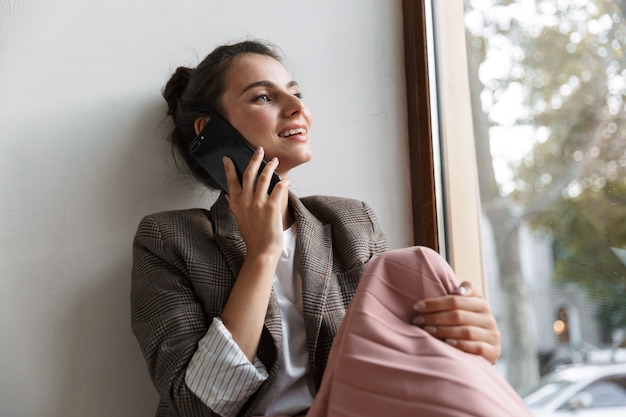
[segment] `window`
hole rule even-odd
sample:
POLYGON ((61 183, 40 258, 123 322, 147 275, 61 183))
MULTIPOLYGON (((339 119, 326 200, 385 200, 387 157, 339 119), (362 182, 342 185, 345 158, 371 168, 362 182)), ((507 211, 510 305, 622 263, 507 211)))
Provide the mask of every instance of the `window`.
POLYGON ((574 363, 619 360, 626 350, 626 29, 626 1, 592 0, 468 0, 404 1, 409 114, 426 111, 413 119, 412 144, 434 158, 427 167, 422 163, 425 155, 412 150, 412 162, 434 175, 430 184, 414 171, 413 191, 431 196, 435 209, 414 198, 416 220, 428 217, 436 237, 429 242, 445 253, 460 277, 479 281, 484 276, 484 292, 488 295, 503 334, 503 355, 498 367, 520 394, 536 384, 540 376, 574 363), (434 138, 430 149, 423 143, 434 138))

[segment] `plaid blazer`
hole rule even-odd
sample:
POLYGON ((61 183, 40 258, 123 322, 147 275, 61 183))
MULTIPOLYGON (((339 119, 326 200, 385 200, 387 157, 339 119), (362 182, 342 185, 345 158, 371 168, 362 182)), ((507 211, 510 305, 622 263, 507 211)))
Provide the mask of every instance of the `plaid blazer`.
MULTIPOLYGON (((216 415, 189 390, 184 381, 186 368, 197 347, 197 343, 205 334, 213 318, 220 316, 245 257, 246 248, 228 204, 222 194, 210 210, 197 209, 163 212, 143 217, 134 239, 131 296, 131 326, 146 360, 151 378, 160 396, 157 416, 212 416, 216 415)), ((289 200, 295 214, 297 233, 295 265, 302 275, 303 311, 311 369, 316 391, 319 387, 336 331, 355 292, 365 263, 373 256, 387 250, 387 243, 371 208, 364 203, 346 198, 316 196, 299 199, 290 193, 289 200)), ((272 291, 257 355, 268 369, 269 377, 241 410, 239 416, 249 416, 256 399, 262 397, 272 382, 276 371, 276 354, 282 338, 280 314, 276 296, 272 291)))

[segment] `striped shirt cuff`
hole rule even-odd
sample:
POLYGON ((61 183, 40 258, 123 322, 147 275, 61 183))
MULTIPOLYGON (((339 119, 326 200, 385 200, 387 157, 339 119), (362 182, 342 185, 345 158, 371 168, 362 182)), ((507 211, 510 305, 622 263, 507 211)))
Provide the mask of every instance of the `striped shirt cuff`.
POLYGON ((252 364, 233 339, 231 334, 218 317, 214 319, 205 336, 199 341, 197 350, 192 357, 186 371, 185 382, 189 389, 198 397, 213 411, 223 417, 236 416, 243 405, 268 377, 265 367, 257 357, 252 364))

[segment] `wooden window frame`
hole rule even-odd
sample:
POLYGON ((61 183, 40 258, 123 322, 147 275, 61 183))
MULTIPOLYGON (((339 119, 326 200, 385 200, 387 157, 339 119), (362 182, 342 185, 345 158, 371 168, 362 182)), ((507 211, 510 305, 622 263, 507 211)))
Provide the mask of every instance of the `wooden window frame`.
POLYGON ((410 178, 412 194, 413 240, 415 245, 423 245, 440 252, 435 182, 435 163, 433 151, 433 133, 428 58, 427 18, 424 0, 403 0, 402 7, 403 16, 405 64, 408 122, 408 138, 410 165, 410 178))
POLYGON ((402 5, 407 93, 408 137, 412 197, 413 233, 415 244, 431 247, 447 259, 460 279, 472 281, 479 289, 483 287, 483 265, 480 234, 480 207, 470 94, 466 50, 463 0, 403 0, 402 5))

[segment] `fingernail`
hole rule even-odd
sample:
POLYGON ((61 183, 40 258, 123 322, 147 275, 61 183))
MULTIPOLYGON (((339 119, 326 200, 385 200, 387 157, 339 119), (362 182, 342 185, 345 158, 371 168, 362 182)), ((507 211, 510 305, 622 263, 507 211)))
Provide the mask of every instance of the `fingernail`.
POLYGON ((467 288, 463 286, 460 286, 456 288, 454 292, 457 294, 462 295, 466 294, 467 292, 467 288))
POLYGON ((413 318, 413 323, 417 325, 424 324, 425 322, 425 318, 420 316, 413 318))
POLYGON ((445 339, 445 342, 452 346, 457 346, 458 342, 457 340, 453 339, 445 339))
POLYGON ((436 334, 437 330, 437 328, 433 326, 428 326, 424 327, 424 330, 431 334, 436 334))
POLYGON ((223 156, 223 164, 226 166, 228 163, 229 162, 229 158, 227 156, 223 156))
POLYGON ((260 146, 256 148, 256 153, 258 154, 262 154, 263 152, 263 148, 264 147, 260 146))
POLYGON ((426 304, 424 302, 420 301, 421 302, 417 302, 414 306, 414 309, 417 310, 421 310, 425 308, 426 306, 426 304))

